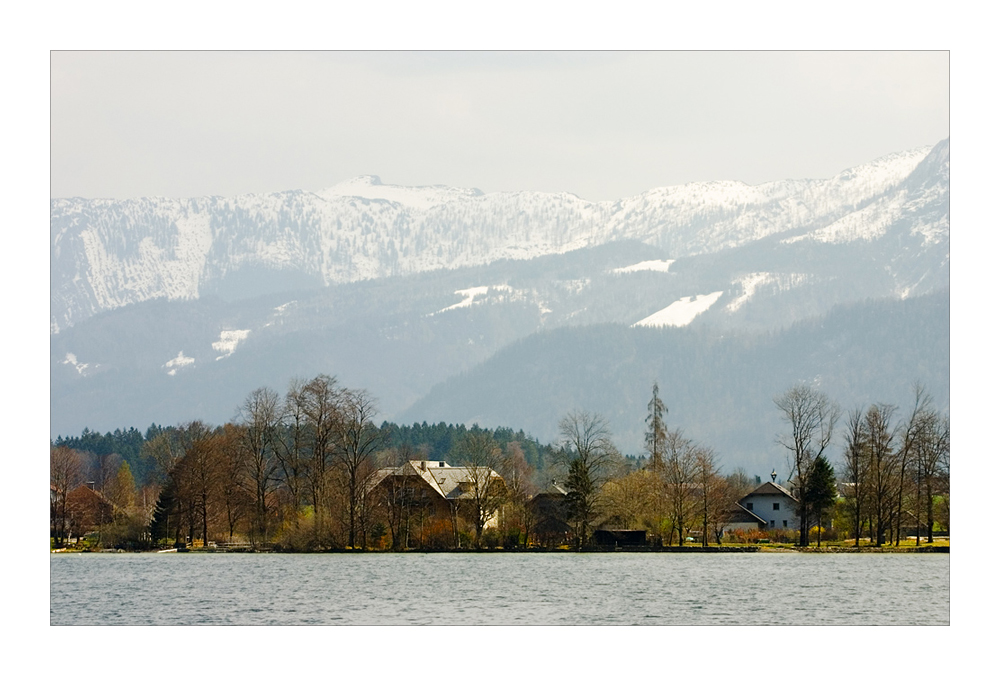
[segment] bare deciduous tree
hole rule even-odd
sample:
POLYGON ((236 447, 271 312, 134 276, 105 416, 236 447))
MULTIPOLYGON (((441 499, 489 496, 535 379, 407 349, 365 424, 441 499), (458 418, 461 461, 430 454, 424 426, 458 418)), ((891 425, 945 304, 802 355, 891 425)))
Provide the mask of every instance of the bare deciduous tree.
MULTIPOLYGON (((927 532, 927 543, 933 543, 934 508, 934 498, 945 490, 947 482, 947 468, 949 464, 950 442, 950 423, 947 417, 936 412, 925 436, 917 446, 916 462, 918 469, 918 484, 923 486, 923 495, 927 532)), ((921 496, 918 491, 918 504, 921 496)), ((919 504, 918 511, 922 511, 919 504)))
POLYGON ((243 467, 242 475, 246 481, 248 491, 252 497, 253 509, 253 519, 251 531, 251 542, 256 546, 259 542, 267 545, 270 525, 272 495, 277 483, 278 465, 274 450, 279 418, 278 394, 268 388, 259 388, 251 393, 244 402, 239 412, 242 430, 240 453, 243 467))
POLYGON ((912 475, 911 459, 917 454, 917 447, 923 443, 933 425, 934 413, 930 407, 931 401, 924 387, 918 383, 914 387, 914 405, 909 417, 905 422, 902 429, 899 433, 900 445, 897 455, 897 470, 896 501, 893 520, 896 546, 900 543, 904 512, 904 499, 910 485, 908 469, 912 475))
POLYGON ((336 378, 321 374, 303 385, 298 395, 307 421, 309 438, 311 442, 309 480, 314 516, 314 538, 317 544, 327 541, 324 526, 324 517, 329 507, 331 484, 331 473, 337 451, 337 427, 341 419, 344 390, 338 387, 336 378))
POLYGON ((532 480, 533 469, 526 461, 523 450, 517 441, 507 442, 500 472, 507 487, 507 507, 503 513, 503 528, 506 536, 515 541, 511 543, 505 542, 503 546, 527 547, 529 535, 534 525, 534 514, 529 502, 534 488, 532 480))
POLYGON ((51 517, 53 542, 56 547, 60 547, 65 544, 68 534, 68 517, 67 500, 69 492, 78 486, 82 479, 82 462, 78 454, 67 446, 51 446, 50 451, 51 517))
POLYGON ((734 494, 726 480, 720 476, 718 464, 713 449, 700 447, 695 449, 694 458, 695 479, 700 486, 700 510, 702 521, 702 546, 707 547, 710 532, 718 543, 721 539, 721 531, 736 500, 742 496, 734 494))
POLYGON ((779 443, 790 451, 795 483, 800 503, 799 546, 808 545, 808 506, 805 502, 803 489, 807 483, 814 461, 830 446, 835 426, 840 414, 839 407, 824 394, 806 385, 796 385, 773 400, 791 427, 790 432, 779 439, 779 443))
POLYGON ((664 465, 662 475, 664 498, 667 516, 671 529, 669 543, 672 543, 674 531, 678 534, 679 545, 683 546, 685 529, 689 529, 695 508, 696 472, 695 455, 698 449, 693 442, 685 437, 680 429, 673 429, 666 435, 664 465))
POLYGON ((599 512, 601 504, 601 489, 610 477, 610 472, 620 458, 620 454, 614 446, 606 420, 600 415, 588 412, 574 411, 563 418, 559 424, 563 445, 559 455, 559 461, 567 472, 566 484, 567 488, 568 515, 575 526, 578 548, 586 544, 591 524, 599 512))
POLYGON ((281 482, 288 495, 288 505, 291 511, 290 518, 294 528, 298 528, 298 512, 303 502, 303 498, 309 478, 309 465, 311 446, 311 433, 307 411, 307 402, 304 393, 304 384, 294 380, 289 387, 282 410, 282 423, 275 447, 275 454, 279 464, 281 482))
POLYGON ((243 484, 242 479, 243 466, 240 451, 242 436, 240 428, 228 422, 222 429, 218 436, 218 458, 219 492, 228 535, 228 543, 233 541, 236 530, 252 507, 252 501, 243 484))
POLYGON ((626 529, 632 529, 640 525, 649 524, 655 520, 654 514, 659 483, 656 475, 650 470, 638 470, 610 480, 604 485, 604 498, 609 519, 620 527, 626 529))
POLYGON ((201 421, 194 421, 180 427, 178 431, 185 453, 179 467, 183 466, 184 493, 189 497, 191 507, 200 522, 203 545, 207 546, 209 539, 209 516, 214 512, 216 495, 220 482, 220 466, 219 447, 213 430, 201 421))
POLYGON ((897 456, 894 449, 895 435, 892 419, 897 407, 885 404, 876 404, 869 408, 864 419, 864 437, 869 451, 869 478, 871 509, 872 514, 870 520, 873 528, 877 547, 885 544, 886 534, 890 527, 893 510, 896 484, 895 480, 897 456))
POLYGON ((374 399, 365 390, 347 390, 341 392, 339 398, 340 409, 334 424, 336 448, 336 456, 342 467, 345 477, 345 487, 348 503, 348 547, 355 547, 359 516, 366 521, 360 511, 364 504, 364 494, 370 477, 375 470, 374 455, 386 445, 386 434, 373 423, 377 411, 374 399))
POLYGON ((459 451, 468 481, 469 500, 471 507, 471 518, 475 531, 474 545, 478 549, 482 547, 482 534, 486 524, 494 515, 506 500, 506 485, 497 470, 502 468, 503 458, 499 447, 489 432, 475 429, 463 437, 459 451))
POLYGON ((867 438, 865 413, 860 407, 849 412, 847 420, 847 428, 845 432, 844 473, 846 496, 850 512, 855 545, 859 546, 869 498, 870 449, 867 438))

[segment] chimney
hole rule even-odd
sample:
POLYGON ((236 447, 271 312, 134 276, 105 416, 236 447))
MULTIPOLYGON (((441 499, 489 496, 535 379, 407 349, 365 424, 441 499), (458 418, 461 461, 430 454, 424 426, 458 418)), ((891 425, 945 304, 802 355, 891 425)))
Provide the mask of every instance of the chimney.
POLYGON ((422 471, 426 471, 427 467, 427 465, 426 460, 422 460, 420 464, 421 470, 422 471))

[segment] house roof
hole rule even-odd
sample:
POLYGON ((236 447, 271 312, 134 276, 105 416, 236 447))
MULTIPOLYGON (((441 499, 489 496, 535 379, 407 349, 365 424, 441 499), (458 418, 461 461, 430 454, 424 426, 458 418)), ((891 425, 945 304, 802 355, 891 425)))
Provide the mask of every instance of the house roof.
MULTIPOLYGON (((471 497, 464 488, 474 483, 474 468, 464 467, 452 467, 441 461, 429 461, 413 460, 395 468, 386 468, 378 471, 371 485, 372 489, 389 475, 404 477, 411 476, 421 479, 439 495, 447 500, 462 499, 471 497)), ((503 481, 502 477, 494 470, 489 470, 492 481, 503 481)))
POLYGON ((769 481, 764 483, 742 497, 741 500, 755 496, 782 495, 798 503, 796 498, 785 488, 773 482, 769 481))
POLYGON ((560 485, 554 479, 535 495, 543 495, 564 496, 568 494, 568 491, 560 485))
POLYGON ((756 514, 735 502, 727 520, 728 523, 756 523, 760 525, 767 525, 767 521, 756 514))

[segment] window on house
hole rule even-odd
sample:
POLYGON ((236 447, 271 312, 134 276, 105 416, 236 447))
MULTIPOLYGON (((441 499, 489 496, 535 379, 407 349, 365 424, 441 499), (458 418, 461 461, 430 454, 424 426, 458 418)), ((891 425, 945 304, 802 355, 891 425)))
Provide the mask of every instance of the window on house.
POLYGON ((776 511, 780 509, 780 507, 779 503, 773 503, 773 510, 776 511))
POLYGON ((788 527, 788 523, 787 520, 783 520, 783 527, 786 528, 788 527))
POLYGON ((773 528, 775 525, 775 521, 773 520, 770 521, 770 526, 773 528))
POLYGON ((747 504, 746 502, 746 507, 748 510, 752 510, 753 508, 753 504, 752 502, 748 502, 747 504))

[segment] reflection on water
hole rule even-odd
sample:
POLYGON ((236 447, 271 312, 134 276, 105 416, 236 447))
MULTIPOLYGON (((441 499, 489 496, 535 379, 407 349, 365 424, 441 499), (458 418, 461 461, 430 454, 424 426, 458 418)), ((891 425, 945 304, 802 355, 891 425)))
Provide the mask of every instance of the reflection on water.
POLYGON ((348 624, 544 625, 675 624, 695 625, 942 624, 949 623, 949 554, 770 554, 558 553, 430 554, 121 554, 51 555, 51 624, 251 625, 348 624))

